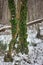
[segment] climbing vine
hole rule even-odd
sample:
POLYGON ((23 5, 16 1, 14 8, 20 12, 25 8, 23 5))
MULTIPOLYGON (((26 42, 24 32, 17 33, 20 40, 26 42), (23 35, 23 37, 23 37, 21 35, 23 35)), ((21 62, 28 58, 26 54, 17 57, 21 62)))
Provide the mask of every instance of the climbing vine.
POLYGON ((20 14, 19 27, 19 41, 18 46, 16 50, 18 52, 24 53, 28 53, 28 49, 27 36, 27 28, 26 24, 27 14, 27 1, 29 0, 21 0, 21 3, 20 14))
POLYGON ((16 9, 14 0, 8 0, 8 4, 11 14, 11 20, 10 20, 12 28, 12 38, 11 42, 9 46, 9 50, 11 50, 12 49, 14 44, 16 41, 15 42, 16 38, 15 38, 17 25, 16 16, 16 9))
POLYGON ((9 45, 9 50, 6 57, 6 54, 4 58, 4 59, 6 62, 13 61, 13 59, 11 55, 12 49, 13 51, 13 46, 16 41, 15 34, 16 36, 16 30, 17 26, 16 28, 17 24, 16 18, 16 14, 15 10, 16 12, 15 4, 14 0, 8 0, 8 5, 10 10, 11 16, 11 20, 10 20, 12 28, 11 27, 12 31, 12 39, 9 45))
POLYGON ((28 53, 28 49, 27 45, 28 47, 27 38, 27 28, 26 24, 27 12, 27 0, 21 0, 22 3, 20 13, 20 21, 19 25, 20 31, 19 33, 20 37, 19 38, 21 46, 21 52, 24 53, 28 53))

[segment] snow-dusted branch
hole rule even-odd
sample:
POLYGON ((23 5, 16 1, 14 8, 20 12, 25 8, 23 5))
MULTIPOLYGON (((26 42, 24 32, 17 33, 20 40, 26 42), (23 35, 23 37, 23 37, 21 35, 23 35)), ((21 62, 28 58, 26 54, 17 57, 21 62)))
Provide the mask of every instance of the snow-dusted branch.
POLYGON ((39 19, 36 20, 32 21, 31 21, 27 23, 27 26, 31 26, 30 25, 39 23, 43 22, 43 18, 39 19))
POLYGON ((11 29, 11 26, 9 25, 2 25, 4 26, 0 27, 0 31, 6 30, 7 29, 11 29))

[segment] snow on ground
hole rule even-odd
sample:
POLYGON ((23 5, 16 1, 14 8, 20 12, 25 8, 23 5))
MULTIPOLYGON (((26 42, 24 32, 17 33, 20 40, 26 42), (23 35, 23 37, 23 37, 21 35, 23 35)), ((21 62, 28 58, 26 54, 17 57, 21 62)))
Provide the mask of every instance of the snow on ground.
MULTIPOLYGON (((43 65, 43 40, 36 38, 37 32, 37 30, 33 31, 35 30, 30 30, 27 32, 28 36, 27 41, 29 42, 28 49, 29 47, 29 51, 28 55, 24 54, 23 55, 20 53, 12 58, 15 60, 11 63, 12 62, 4 62, 3 57, 4 59, 4 56, 0 56, 0 65, 43 65)), ((4 43, 8 43, 9 45, 10 40, 11 42, 12 36, 10 35, 0 35, 0 42, 2 39, 4 43)))
POLYGON ((9 41, 10 42, 12 38, 11 35, 0 35, 0 41, 3 41, 3 43, 8 43, 9 45, 9 41))

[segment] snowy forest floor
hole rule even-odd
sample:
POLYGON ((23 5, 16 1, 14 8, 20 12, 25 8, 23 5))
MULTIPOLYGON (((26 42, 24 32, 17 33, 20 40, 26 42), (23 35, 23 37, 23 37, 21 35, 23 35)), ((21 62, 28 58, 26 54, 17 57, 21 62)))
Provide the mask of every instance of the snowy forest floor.
MULTIPOLYGON (((28 55, 24 54, 23 55, 20 53, 12 58, 15 60, 11 63, 12 62, 4 62, 4 58, 3 60, 4 56, 0 56, 0 65, 43 65, 43 40, 36 38, 37 32, 34 28, 34 30, 30 29, 27 31, 28 36, 27 40, 29 43, 28 47, 29 49, 28 55)), ((0 35, 0 41, 1 39, 4 43, 8 43, 9 45, 9 43, 12 38, 11 34, 9 35, 0 35)), ((43 32, 42 31, 42 33, 43 33, 43 32)), ((8 47, 7 48, 8 50, 8 47)))

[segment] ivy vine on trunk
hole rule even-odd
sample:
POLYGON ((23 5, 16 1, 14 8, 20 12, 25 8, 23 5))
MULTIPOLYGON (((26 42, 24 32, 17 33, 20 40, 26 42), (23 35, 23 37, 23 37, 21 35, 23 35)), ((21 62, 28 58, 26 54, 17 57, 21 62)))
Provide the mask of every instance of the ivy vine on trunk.
POLYGON ((9 45, 9 50, 7 54, 7 57, 6 55, 4 59, 6 60, 4 61, 12 61, 13 60, 11 54, 14 47, 16 43, 18 37, 19 39, 18 38, 17 48, 15 48, 15 49, 17 53, 21 52, 22 53, 28 53, 28 49, 27 36, 27 28, 26 24, 27 12, 27 1, 29 0, 17 0, 17 5, 16 5, 14 0, 8 0, 8 4, 11 14, 11 20, 10 20, 12 28, 12 39, 9 45), (16 6, 17 6, 17 7, 16 8, 16 6), (17 37, 17 35, 18 35, 18 36, 17 37))
POLYGON ((21 6, 20 15, 19 28, 19 42, 17 51, 21 52, 22 53, 28 53, 28 49, 27 36, 27 28, 26 24, 27 14, 27 1, 29 0, 21 0, 21 6))
POLYGON ((5 55, 4 59, 6 62, 13 61, 13 60, 12 56, 11 56, 14 44, 16 41, 16 34, 17 30, 15 29, 17 29, 17 25, 16 16, 16 9, 14 0, 8 0, 8 4, 11 14, 11 20, 10 20, 12 28, 11 27, 12 33, 12 39, 9 45, 9 50, 7 54, 8 55, 5 55))

